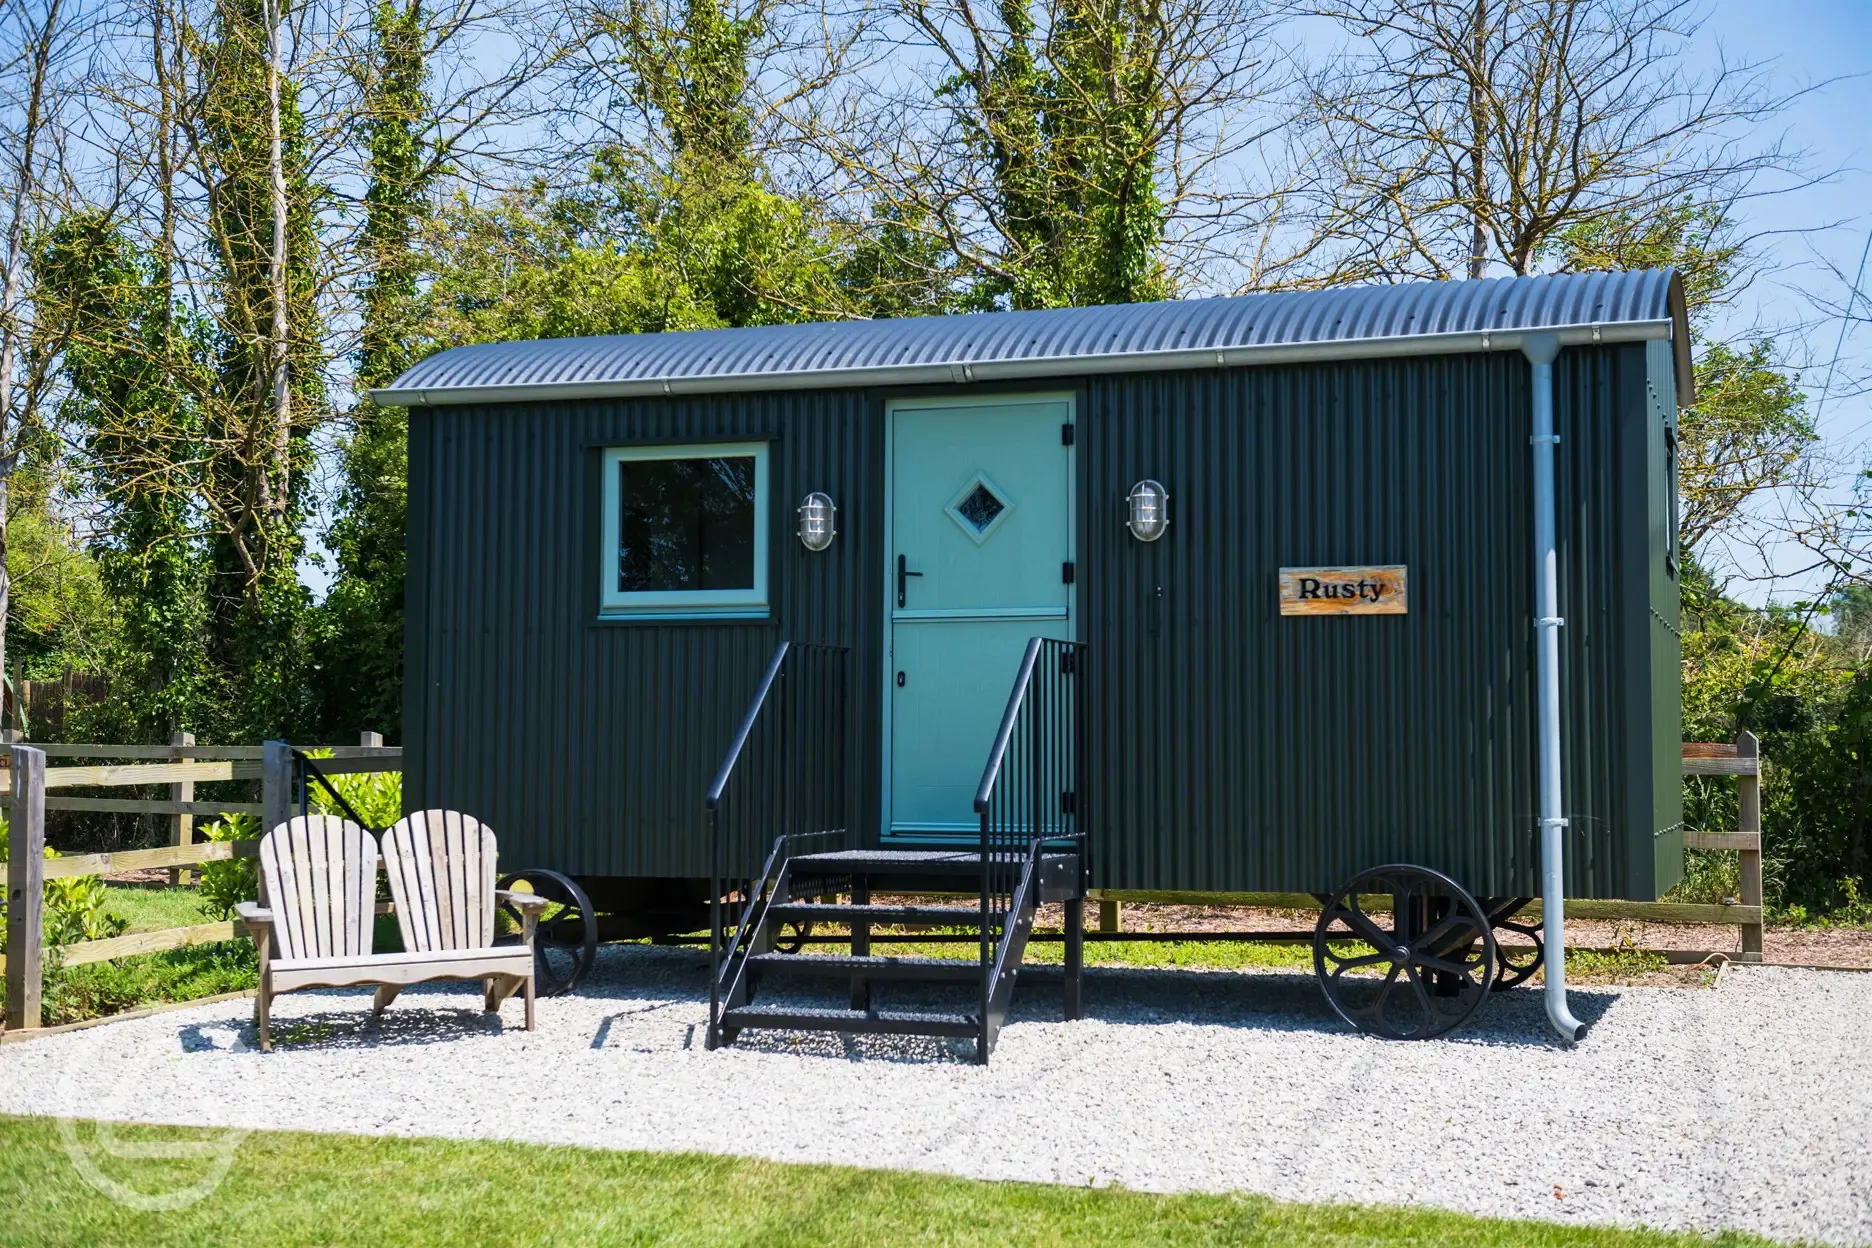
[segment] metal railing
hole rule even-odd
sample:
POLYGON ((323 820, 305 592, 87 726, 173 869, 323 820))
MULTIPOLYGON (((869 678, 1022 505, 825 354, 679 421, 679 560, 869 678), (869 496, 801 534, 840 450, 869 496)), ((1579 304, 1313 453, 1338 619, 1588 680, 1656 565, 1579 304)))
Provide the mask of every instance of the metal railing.
POLYGON ((1021 946, 1036 902, 1037 870, 1043 852, 1077 853, 1081 874, 1080 891, 1089 877, 1088 842, 1079 818, 1084 767, 1083 703, 1079 687, 1086 649, 1083 643, 1036 637, 1029 640, 975 797, 974 808, 980 818, 982 1011, 985 1045, 990 1044, 1004 1017, 1012 982, 1014 948, 1021 946))
POLYGON ((374 826, 360 814, 334 785, 315 759, 304 751, 295 747, 290 750, 293 763, 293 790, 298 812, 302 816, 311 814, 311 786, 315 783, 350 821, 375 834, 382 834, 386 829, 374 826))
POLYGON ((756 949, 768 907, 789 901, 787 863, 801 841, 823 850, 847 848, 851 833, 847 722, 850 657, 846 648, 783 642, 777 646, 704 800, 711 851, 710 1020, 708 1048, 722 1044, 720 1016, 741 1002, 746 990, 746 960, 756 949))

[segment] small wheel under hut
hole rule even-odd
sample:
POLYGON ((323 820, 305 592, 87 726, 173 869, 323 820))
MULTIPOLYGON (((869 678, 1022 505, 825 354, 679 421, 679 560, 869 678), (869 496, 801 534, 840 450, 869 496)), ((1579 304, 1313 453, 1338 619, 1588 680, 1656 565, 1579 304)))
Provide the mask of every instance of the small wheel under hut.
POLYGON ((1483 900, 1484 907, 1490 911, 1493 929, 1499 935, 1496 942, 1497 974, 1491 989, 1501 991, 1515 987, 1529 980, 1542 966, 1544 959, 1544 932, 1540 923, 1522 920, 1517 917, 1531 902, 1533 898, 1512 898, 1502 901, 1488 898, 1483 900), (1498 938, 1503 932, 1518 935, 1523 940, 1504 942, 1498 938))
MULTIPOLYGON (((536 994, 544 998, 571 993, 590 971, 595 961, 598 938, 598 922, 587 894, 574 879, 555 871, 535 867, 501 877, 496 887, 505 890, 524 883, 525 888, 555 904, 539 922, 535 934, 536 994)), ((515 930, 513 935, 501 938, 497 943, 517 943, 522 919, 516 908, 504 902, 500 908, 515 930)))
POLYGON ((1329 1004, 1342 1019, 1366 1034, 1397 1040, 1429 1039, 1446 1034, 1467 1021, 1488 994, 1497 974, 1497 951, 1488 914, 1464 889, 1442 873, 1416 866, 1390 865, 1364 871, 1328 899, 1316 927, 1313 946, 1316 973, 1329 1004), (1389 901, 1389 914, 1373 902, 1389 901))

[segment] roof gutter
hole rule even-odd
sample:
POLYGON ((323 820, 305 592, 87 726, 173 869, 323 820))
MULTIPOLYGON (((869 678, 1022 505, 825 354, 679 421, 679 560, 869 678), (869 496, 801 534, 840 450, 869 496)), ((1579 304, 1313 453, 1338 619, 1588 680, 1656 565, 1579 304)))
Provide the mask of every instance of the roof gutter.
MULTIPOLYGON (((884 386, 962 384, 1050 378, 1071 375, 1191 370, 1286 363, 1521 350, 1531 339, 1550 339, 1560 346, 1672 339, 1672 319, 1563 327, 1339 340, 1311 343, 1250 345, 1219 348, 1142 351, 1086 356, 1070 355, 972 362, 865 366, 846 368, 640 379, 576 381, 371 390, 368 397, 378 407, 420 407, 884 386)), ((1679 401, 1687 404, 1693 392, 1688 378, 1679 377, 1679 401)))

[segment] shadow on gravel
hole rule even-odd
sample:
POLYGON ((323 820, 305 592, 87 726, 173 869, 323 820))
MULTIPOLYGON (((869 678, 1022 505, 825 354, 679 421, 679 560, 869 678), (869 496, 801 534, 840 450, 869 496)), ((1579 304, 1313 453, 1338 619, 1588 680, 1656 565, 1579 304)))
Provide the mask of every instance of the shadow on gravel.
MULTIPOLYGON (((1355 1034, 1330 1009, 1311 975, 1282 972, 1197 971, 1159 968, 1093 967, 1085 973, 1085 1018, 1120 1026, 1194 1025, 1289 1033, 1355 1034)), ((698 950, 655 946, 624 946, 603 950, 592 977, 578 990, 581 997, 707 1005, 707 954, 698 950)), ((923 1061, 973 1061, 973 1042, 907 1037, 866 1037, 755 1031, 744 1033, 733 1046, 740 1051, 790 1053, 848 1060, 923 1061)), ((1518 1048, 1561 1047, 1547 1021, 1540 990, 1523 988, 1492 995, 1466 1027, 1433 1043, 1518 1048)), ((1013 1000, 1009 1024, 1061 1022, 1062 973, 1056 965, 1025 966, 1013 1000)), ((956 985, 902 985, 874 990, 874 1007, 974 1013, 978 1002, 970 987, 956 985)), ((840 982, 806 981, 770 984, 758 997, 765 1002, 843 1008, 846 989, 840 982)), ((1619 997, 1614 990, 1575 989, 1568 996, 1576 1016, 1595 1026, 1619 997)))
MULTIPOLYGON (((349 990, 325 990, 361 1002, 360 1006, 301 1014, 274 1014, 270 1027, 273 1051, 323 1051, 450 1043, 469 1036, 495 1036, 509 1030, 522 1030, 517 1017, 510 1027, 498 1014, 485 1013, 479 1003, 478 984, 450 993, 451 984, 409 988, 380 1017, 372 1019, 368 994, 360 998, 349 990), (475 1004, 426 1003, 424 998, 449 997, 475 1004)), ((236 1019, 187 1024, 177 1030, 183 1052, 258 1050, 258 1035, 249 1013, 236 1019)), ((294 995, 314 999, 323 993, 316 990, 294 995)))
MULTIPOLYGON (((1180 1023, 1271 1031, 1355 1034, 1330 1008, 1313 976, 1288 972, 1232 972, 1165 970, 1153 968, 1087 968, 1085 988, 1086 1017, 1122 1025, 1158 1025, 1180 1023)), ((1470 1044, 1516 1047, 1559 1047, 1561 1042, 1548 1025, 1541 993, 1535 989, 1516 989, 1490 995, 1463 1029, 1431 1043, 1470 1044)), ((1059 1021, 1061 974, 1056 966, 1024 969, 1021 986, 1014 999, 1013 1021, 1059 1021)), ((1568 993, 1574 1013, 1589 1026, 1596 1024, 1617 998, 1616 992, 1585 990, 1568 993)))

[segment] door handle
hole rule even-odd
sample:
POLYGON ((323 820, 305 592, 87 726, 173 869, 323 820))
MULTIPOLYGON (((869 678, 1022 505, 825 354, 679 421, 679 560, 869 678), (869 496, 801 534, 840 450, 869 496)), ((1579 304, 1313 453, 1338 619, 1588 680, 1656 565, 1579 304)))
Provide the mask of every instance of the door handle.
POLYGON ((897 557, 897 605, 900 609, 906 606, 907 578, 912 577, 922 577, 924 573, 907 570, 907 557, 900 553, 897 557))

